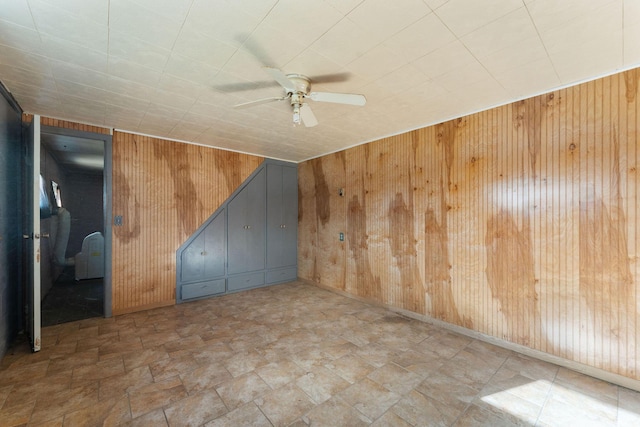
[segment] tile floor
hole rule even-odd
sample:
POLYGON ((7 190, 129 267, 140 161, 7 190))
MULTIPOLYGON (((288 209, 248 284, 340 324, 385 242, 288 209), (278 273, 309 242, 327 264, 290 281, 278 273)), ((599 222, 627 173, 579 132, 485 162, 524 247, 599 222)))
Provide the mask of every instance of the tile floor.
POLYGON ((0 363, 0 425, 93 426, 104 425, 163 426, 167 425, 244 426, 469 426, 473 425, 602 426, 640 425, 640 394, 557 366, 532 359, 302 283, 292 283, 107 319, 97 318, 43 328, 43 351, 31 355, 24 344, 15 345, 0 363))

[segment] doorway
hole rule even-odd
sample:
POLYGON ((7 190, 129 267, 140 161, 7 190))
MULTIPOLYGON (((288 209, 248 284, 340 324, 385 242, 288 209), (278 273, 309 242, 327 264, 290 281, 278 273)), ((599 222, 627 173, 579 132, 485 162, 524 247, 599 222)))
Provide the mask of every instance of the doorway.
POLYGON ((42 327, 94 317, 111 317, 111 200, 111 136, 94 133, 47 126, 41 126, 41 139, 40 172, 42 189, 51 203, 51 213, 41 217, 41 243, 41 282, 42 298, 41 311, 42 327))

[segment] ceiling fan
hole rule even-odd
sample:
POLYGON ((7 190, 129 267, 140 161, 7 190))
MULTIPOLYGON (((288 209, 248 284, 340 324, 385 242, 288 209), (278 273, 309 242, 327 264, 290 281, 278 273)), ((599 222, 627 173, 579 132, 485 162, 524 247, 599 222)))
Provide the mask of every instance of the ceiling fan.
POLYGON ((262 68, 284 89, 285 95, 280 97, 272 97, 239 104, 234 106, 234 108, 246 108, 277 101, 289 101, 293 109, 293 120, 294 124, 299 124, 303 123, 307 127, 317 126, 318 122, 313 112, 305 100, 310 99, 317 102, 327 102, 359 106, 365 105, 366 99, 364 95, 356 94, 335 93, 325 92, 311 92, 311 79, 303 75, 297 74, 286 74, 277 68, 267 67, 262 68))

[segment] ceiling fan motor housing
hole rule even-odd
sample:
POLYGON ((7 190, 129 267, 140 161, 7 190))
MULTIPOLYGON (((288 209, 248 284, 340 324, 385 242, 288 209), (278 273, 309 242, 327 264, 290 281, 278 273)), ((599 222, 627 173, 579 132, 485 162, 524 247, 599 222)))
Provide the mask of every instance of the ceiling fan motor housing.
POLYGON ((305 95, 309 93, 310 85, 310 79, 304 75, 296 74, 287 74, 286 76, 293 84, 296 92, 300 92, 305 95))

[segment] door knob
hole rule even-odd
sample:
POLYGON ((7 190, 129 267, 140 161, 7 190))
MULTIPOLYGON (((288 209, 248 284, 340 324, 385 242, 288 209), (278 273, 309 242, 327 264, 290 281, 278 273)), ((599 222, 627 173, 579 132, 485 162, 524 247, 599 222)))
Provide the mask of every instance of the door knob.
POLYGON ((31 237, 30 235, 24 234, 22 235, 23 239, 30 239, 31 237))
POLYGON ((41 236, 43 238, 49 238, 50 236, 50 234, 48 233, 42 233, 41 236))

